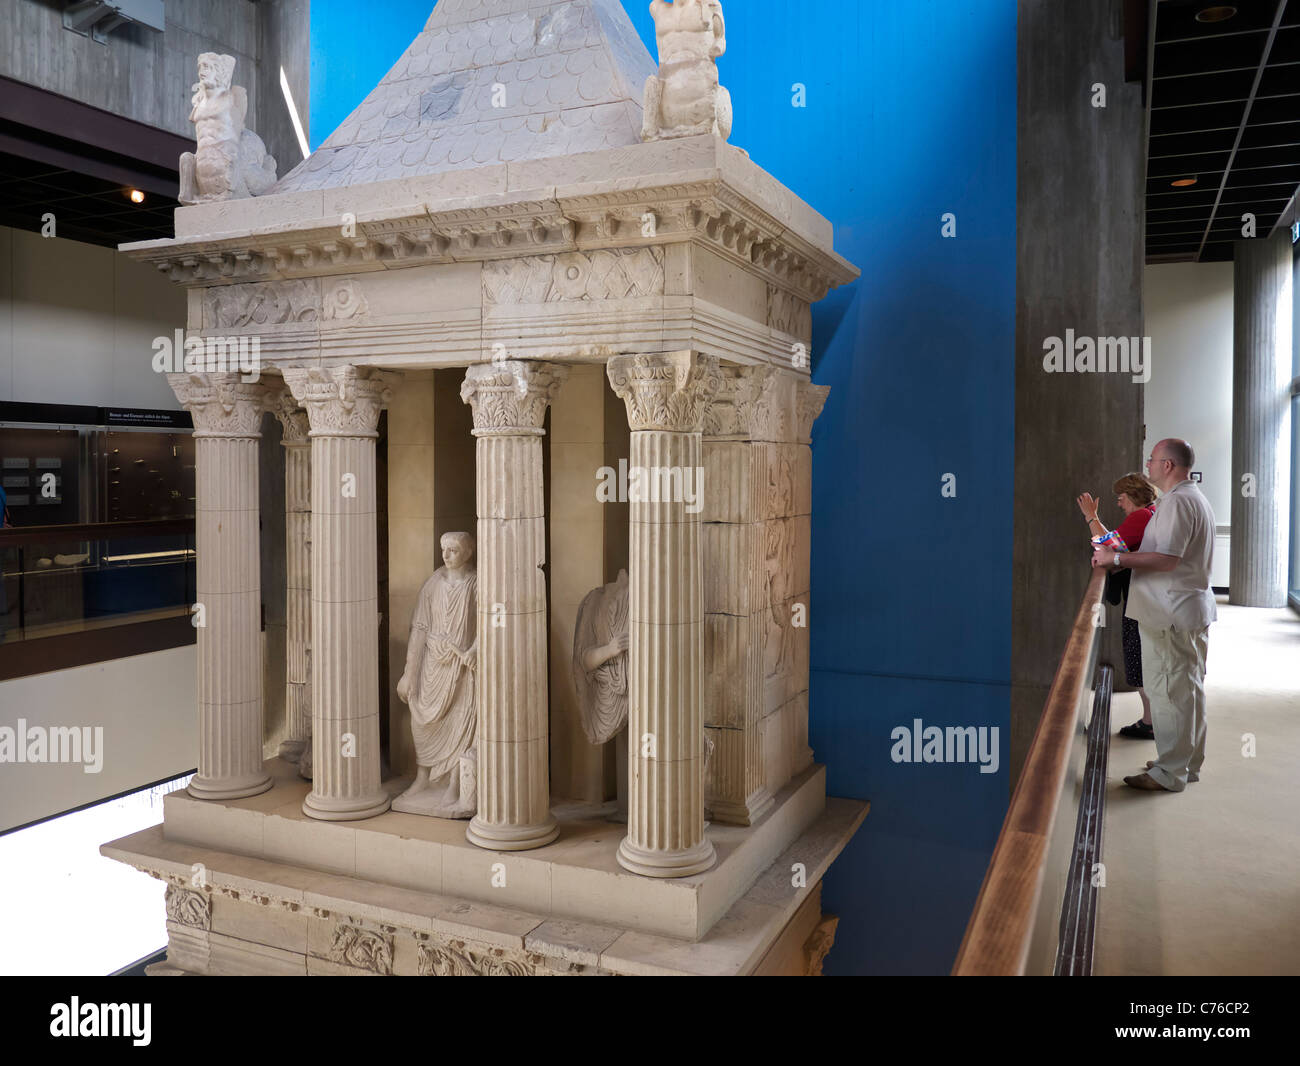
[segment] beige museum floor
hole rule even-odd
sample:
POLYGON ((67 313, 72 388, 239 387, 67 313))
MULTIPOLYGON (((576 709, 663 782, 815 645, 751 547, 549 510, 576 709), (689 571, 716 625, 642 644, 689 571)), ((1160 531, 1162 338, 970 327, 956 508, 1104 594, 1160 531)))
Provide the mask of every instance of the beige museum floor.
MULTIPOLYGON (((1180 794, 1138 792, 1123 785, 1123 776, 1141 771, 1155 744, 1112 737, 1103 858, 1107 877, 1099 904, 1095 972, 1100 975, 1300 974, 1300 820, 1297 816, 1300 758, 1300 617, 1291 611, 1232 607, 1219 597, 1219 619, 1210 630, 1207 678, 1208 727, 1207 756, 1201 779, 1180 794), (1257 757, 1243 757, 1243 735, 1255 734, 1257 757)), ((1136 720, 1141 712, 1136 692, 1116 696, 1112 709, 1112 730, 1136 720)))

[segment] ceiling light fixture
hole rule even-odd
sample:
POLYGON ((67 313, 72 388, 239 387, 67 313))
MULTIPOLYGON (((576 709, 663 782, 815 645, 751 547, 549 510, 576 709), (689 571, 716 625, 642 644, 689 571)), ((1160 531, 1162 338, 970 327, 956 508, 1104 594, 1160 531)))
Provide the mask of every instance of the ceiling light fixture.
POLYGON ((1231 5, 1213 5, 1198 11, 1194 17, 1196 21, 1204 23, 1217 23, 1225 21, 1233 17, 1238 13, 1238 9, 1231 5))
POLYGON ((143 203, 145 199, 145 195, 143 191, 134 188, 129 190, 128 195, 129 199, 134 203, 139 204, 143 203))
POLYGON ((1195 177, 1177 179, 1171 182, 1171 186, 1180 188, 1194 186, 1199 179, 1195 177))

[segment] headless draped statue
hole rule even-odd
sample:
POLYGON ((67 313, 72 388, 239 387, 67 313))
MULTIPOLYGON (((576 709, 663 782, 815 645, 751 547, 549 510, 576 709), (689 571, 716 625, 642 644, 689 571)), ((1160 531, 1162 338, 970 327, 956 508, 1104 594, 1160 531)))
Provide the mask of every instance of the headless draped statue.
POLYGON ((444 566, 435 571, 422 588, 411 626, 405 670, 396 692, 410 707, 412 732, 418 767, 415 783, 393 803, 394 810, 447 818, 471 818, 477 811, 476 749, 477 573, 471 562, 475 544, 469 533, 447 533, 441 541, 444 566))
POLYGON ((591 591, 580 605, 575 633, 573 671, 583 729, 590 743, 603 746, 626 726, 628 714, 628 573, 621 569, 616 581, 591 591))
MULTIPOLYGON (((580 605, 575 631, 572 671, 583 730, 590 743, 600 746, 617 737, 616 759, 618 820, 626 821, 628 742, 625 734, 629 711, 629 578, 626 570, 620 570, 617 580, 589 592, 580 605)), ((701 738, 704 757, 703 768, 706 778, 715 744, 704 733, 701 738)))

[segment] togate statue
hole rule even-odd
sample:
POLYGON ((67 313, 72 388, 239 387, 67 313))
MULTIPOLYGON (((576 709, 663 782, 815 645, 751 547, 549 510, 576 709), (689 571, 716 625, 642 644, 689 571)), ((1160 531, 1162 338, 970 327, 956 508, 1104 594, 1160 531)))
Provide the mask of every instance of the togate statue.
POLYGON ((180 161, 180 200, 184 205, 263 195, 277 181, 276 164, 258 135, 244 125, 247 112, 247 94, 244 87, 231 85, 236 60, 231 56, 204 52, 198 59, 198 83, 193 86, 192 109, 189 117, 196 130, 197 152, 182 154, 180 161))
POLYGON ((602 746, 625 728, 628 717, 628 660, 629 634, 628 617, 629 587, 627 570, 620 570, 616 581, 588 592, 579 608, 574 640, 573 674, 583 729, 590 743, 602 746))
POLYGON ((659 60, 659 74, 648 77, 644 91, 643 142, 713 133, 725 140, 730 136, 732 125, 732 108, 730 93, 719 84, 716 60, 726 51, 725 24, 720 0, 677 0, 671 4, 661 0, 653 0, 649 9, 655 23, 659 60))
MULTIPOLYGON (((590 591, 580 605, 575 630, 572 670, 582 727, 590 743, 600 746, 625 733, 628 720, 629 578, 626 570, 620 570, 616 581, 590 591)), ((618 813, 613 820, 626 821, 627 802, 628 744, 625 737, 616 747, 617 803, 618 813)), ((706 779, 715 745, 705 732, 702 737, 704 758, 702 771, 706 779)))
POLYGON ((470 818, 477 812, 477 764, 476 759, 477 573, 471 564, 475 540, 466 532, 447 533, 440 539, 445 566, 436 570, 421 590, 412 621, 405 669, 397 688, 398 697, 410 706, 412 731, 418 767, 415 783, 392 804, 395 811, 447 818, 470 818))

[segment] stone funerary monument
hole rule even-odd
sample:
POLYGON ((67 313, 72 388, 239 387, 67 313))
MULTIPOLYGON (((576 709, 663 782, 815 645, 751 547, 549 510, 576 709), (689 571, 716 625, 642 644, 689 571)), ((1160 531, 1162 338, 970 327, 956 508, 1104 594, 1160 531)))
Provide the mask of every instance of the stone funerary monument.
POLYGON ((715 64, 727 45, 719 0, 654 0, 660 65, 654 64, 618 0, 442 0, 395 67, 321 147, 261 195, 235 168, 248 165, 237 150, 198 156, 205 197, 175 212, 176 238, 123 246, 188 289, 189 335, 213 343, 170 382, 194 420, 197 449, 199 770, 188 790, 167 797, 163 826, 104 845, 103 852, 167 882, 168 974, 816 974, 835 930, 820 908, 821 877, 865 816, 865 804, 828 798, 808 741, 811 431, 828 391, 809 382, 810 305, 858 272, 832 250, 832 225, 728 142, 733 112, 715 64), (258 512, 269 498, 284 507, 284 630, 260 632, 264 587, 258 512), (213 359, 229 341, 257 337, 264 366, 257 381, 213 359), (588 647, 574 648, 581 604, 606 585, 620 617, 584 623, 588 647), (593 744, 580 705, 599 682, 613 739, 593 744), (428 733, 442 717, 461 731, 452 739, 428 733), (448 543, 452 569, 430 581, 448 543))

